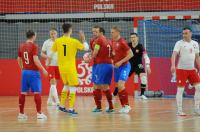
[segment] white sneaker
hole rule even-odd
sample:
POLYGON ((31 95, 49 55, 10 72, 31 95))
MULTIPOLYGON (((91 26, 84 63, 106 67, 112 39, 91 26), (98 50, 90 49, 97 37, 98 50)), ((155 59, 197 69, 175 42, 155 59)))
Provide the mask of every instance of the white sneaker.
POLYGON ((126 105, 120 109, 119 112, 120 113, 129 113, 131 109, 132 108, 128 105, 126 105))
POLYGON ((37 119, 47 119, 47 116, 45 114, 41 113, 37 113, 37 119))
POLYGON ((179 116, 186 116, 186 114, 182 111, 178 110, 180 111, 177 111, 176 115, 179 116))
POLYGON ((26 119, 24 120, 28 119, 27 115, 19 113, 18 115, 18 119, 26 119))
POLYGON ((143 96, 142 94, 141 99, 145 100, 149 99, 144 95, 143 96))

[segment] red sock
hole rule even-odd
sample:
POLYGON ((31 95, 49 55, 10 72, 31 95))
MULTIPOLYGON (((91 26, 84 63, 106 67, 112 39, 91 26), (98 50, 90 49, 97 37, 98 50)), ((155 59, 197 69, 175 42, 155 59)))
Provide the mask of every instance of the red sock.
POLYGON ((129 105, 128 100, 128 95, 126 91, 125 90, 125 89, 119 92, 119 97, 122 107, 125 105, 129 105))
POLYGON ((97 89, 93 91, 94 98, 97 108, 97 109, 101 109, 101 103, 102 97, 102 93, 100 89, 97 89))
POLYGON ((19 97, 19 105, 20 113, 23 114, 24 114, 24 110, 25 100, 25 95, 24 94, 20 94, 19 97))
POLYGON ((42 103, 41 99, 41 95, 39 94, 35 94, 34 97, 35 102, 36 106, 37 113, 41 113, 41 101, 42 103))
POLYGON ((109 109, 113 109, 112 96, 110 90, 105 90, 107 91, 104 91, 105 96, 106 95, 107 100, 109 104, 109 109))

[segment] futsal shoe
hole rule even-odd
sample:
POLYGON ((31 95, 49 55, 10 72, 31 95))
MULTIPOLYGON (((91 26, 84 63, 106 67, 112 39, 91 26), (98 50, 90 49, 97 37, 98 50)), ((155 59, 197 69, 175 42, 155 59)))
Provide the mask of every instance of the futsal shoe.
POLYGON ((75 115, 78 114, 74 109, 72 110, 68 110, 68 113, 71 114, 75 115))
POLYGON ((37 119, 47 119, 47 116, 45 114, 41 113, 37 113, 37 119))
POLYGON ((69 112, 66 108, 59 106, 58 105, 58 110, 62 112, 68 113, 69 112))
POLYGON ((91 111, 95 113, 102 112, 102 109, 95 108, 91 111))
POLYGON ((19 113, 18 115, 18 119, 20 119, 27 120, 28 118, 26 114, 19 113))
POLYGON ((186 115, 183 111, 179 110, 178 110, 176 114, 178 116, 186 116, 186 115))
POLYGON ((107 113, 111 113, 115 112, 114 109, 111 109, 107 108, 106 111, 107 113))
POLYGON ((139 96, 141 97, 141 99, 145 100, 149 99, 144 95, 139 96))
POLYGON ((129 113, 131 109, 132 108, 128 105, 126 105, 120 109, 119 112, 120 113, 129 113))

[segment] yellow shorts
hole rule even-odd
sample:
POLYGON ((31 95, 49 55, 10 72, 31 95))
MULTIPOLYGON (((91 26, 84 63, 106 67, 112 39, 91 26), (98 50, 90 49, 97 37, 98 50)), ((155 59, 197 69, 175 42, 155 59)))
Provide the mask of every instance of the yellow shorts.
POLYGON ((78 85, 79 83, 78 78, 78 74, 76 73, 60 73, 62 80, 65 85, 74 86, 78 85))

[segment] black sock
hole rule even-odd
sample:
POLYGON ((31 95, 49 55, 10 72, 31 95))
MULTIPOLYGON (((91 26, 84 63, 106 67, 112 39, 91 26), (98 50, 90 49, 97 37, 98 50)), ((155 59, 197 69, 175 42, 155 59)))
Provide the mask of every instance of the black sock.
POLYGON ((146 88, 141 88, 141 95, 144 95, 145 89, 146 88))
POLYGON ((118 93, 118 87, 116 87, 113 93, 113 94, 115 97, 118 93))

